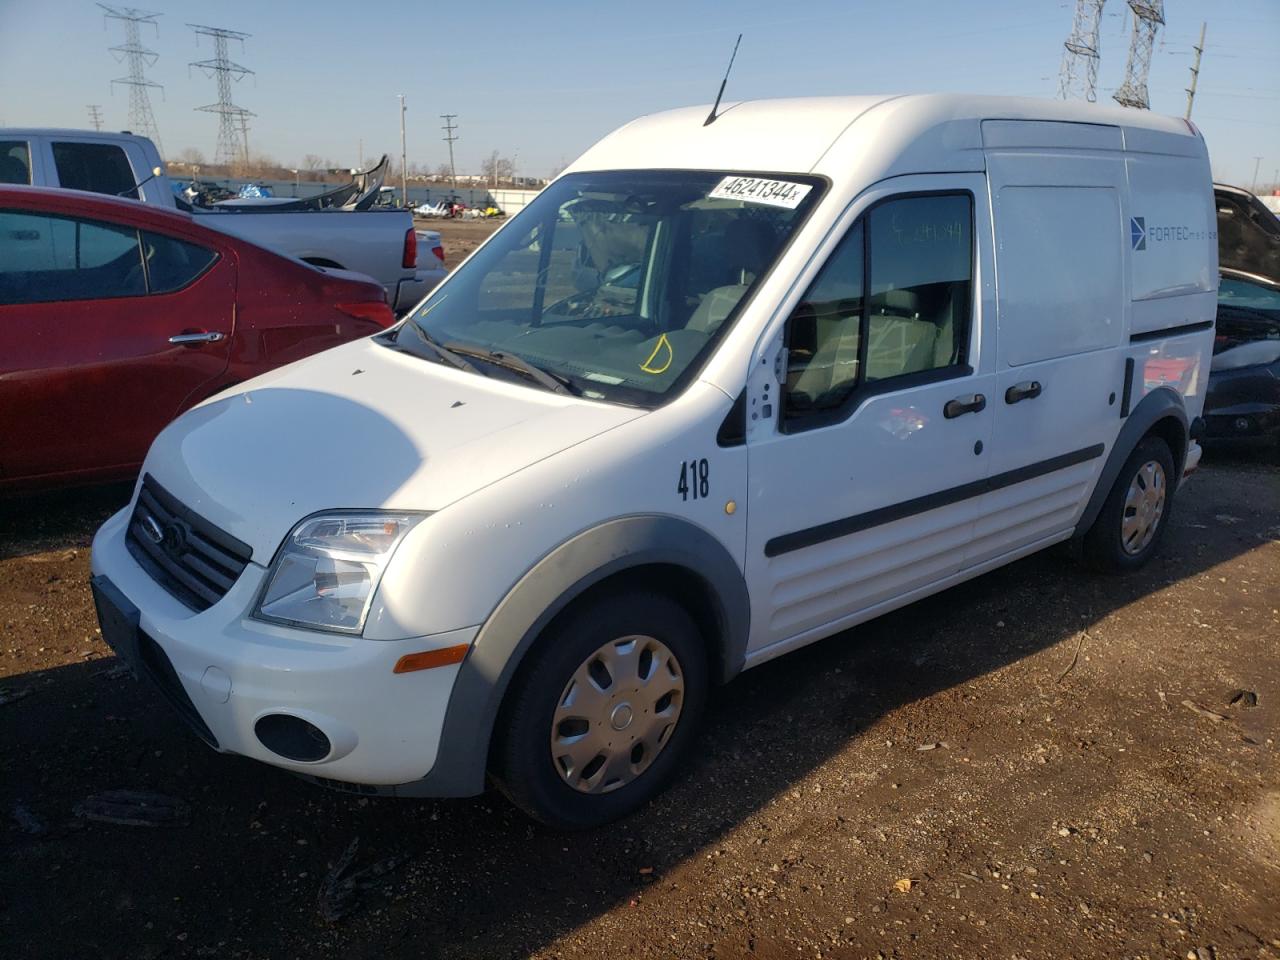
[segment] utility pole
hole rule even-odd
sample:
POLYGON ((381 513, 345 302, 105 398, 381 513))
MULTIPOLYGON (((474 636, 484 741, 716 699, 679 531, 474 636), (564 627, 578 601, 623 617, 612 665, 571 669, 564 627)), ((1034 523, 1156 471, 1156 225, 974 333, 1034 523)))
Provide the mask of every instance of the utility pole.
POLYGON ((1258 169, 1259 169, 1261 158, 1260 156, 1255 156, 1255 166, 1250 193, 1256 193, 1258 169))
POLYGON ((90 120, 95 130, 101 130, 102 126, 101 106, 96 104, 86 105, 89 113, 90 120))
POLYGON ((364 166, 363 161, 363 140, 361 137, 358 141, 358 160, 357 169, 362 171, 364 166))
POLYGON ((1206 23, 1202 22, 1199 43, 1194 47, 1195 53, 1194 63, 1191 69, 1191 80, 1190 85, 1187 89, 1187 103, 1185 117, 1189 120, 1191 116, 1196 90, 1202 54, 1204 49, 1206 23))
POLYGON ((250 154, 248 136, 247 120, 248 112, 245 111, 240 114, 240 123, 242 139, 243 153, 243 161, 247 169, 250 162, 250 154))
POLYGON ((457 191, 456 170, 453 145, 458 138, 454 132, 456 128, 453 122, 457 116, 453 114, 441 115, 441 119, 445 120, 445 124, 443 128, 446 132, 446 136, 443 138, 448 144, 450 163, 452 190, 457 191))
POLYGON ((404 94, 399 94, 400 108, 401 165, 402 195, 402 200, 405 207, 410 206, 407 192, 407 155, 406 148, 405 115, 406 110, 404 94))

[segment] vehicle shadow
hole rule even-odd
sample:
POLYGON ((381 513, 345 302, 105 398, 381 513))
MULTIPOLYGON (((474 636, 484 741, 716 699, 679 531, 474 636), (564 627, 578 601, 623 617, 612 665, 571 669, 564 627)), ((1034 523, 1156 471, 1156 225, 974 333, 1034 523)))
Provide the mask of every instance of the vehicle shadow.
POLYGON ((44 833, 18 833, 0 890, 0 934, 25 958, 83 955, 186 955, 198 945, 217 946, 218 956, 339 955, 345 958, 524 956, 641 894, 674 867, 708 850, 849 746, 884 747, 874 726, 892 712, 1050 648, 1153 592, 1201 574, 1260 545, 1258 531, 1277 519, 1279 471, 1245 466, 1203 472, 1183 496, 1159 558, 1132 577, 1094 577, 1054 550, 998 571, 748 672, 716 695, 687 773, 669 792, 621 823, 570 836, 535 827, 496 795, 454 802, 369 799, 322 791, 269 767, 209 752, 143 684, 111 675, 112 659, 21 675, 0 686, 31 688, 26 698, 3 707, 0 800, 8 810, 17 804, 47 825, 44 833), (158 791, 190 805, 189 824, 134 827, 79 820, 72 811, 87 795, 118 788, 158 791), (347 900, 326 896, 325 876, 358 838, 350 870, 369 870, 347 900), (1226 508, 1243 516, 1233 525, 1214 519, 1226 508), (324 918, 325 907, 351 912, 334 922, 324 918))
POLYGON ((72 549, 90 546, 94 533, 105 520, 128 503, 132 493, 133 480, 92 486, 77 487, 27 495, 0 497, 0 560, 56 549, 72 549))

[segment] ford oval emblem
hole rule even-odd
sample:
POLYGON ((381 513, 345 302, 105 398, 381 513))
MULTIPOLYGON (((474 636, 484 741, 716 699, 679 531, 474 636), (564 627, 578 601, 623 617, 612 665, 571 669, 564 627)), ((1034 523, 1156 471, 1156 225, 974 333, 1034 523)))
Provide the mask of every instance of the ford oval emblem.
POLYGON ((164 537, 164 532, 159 524, 153 516, 146 514, 141 519, 141 527, 147 538, 157 545, 162 544, 164 537))

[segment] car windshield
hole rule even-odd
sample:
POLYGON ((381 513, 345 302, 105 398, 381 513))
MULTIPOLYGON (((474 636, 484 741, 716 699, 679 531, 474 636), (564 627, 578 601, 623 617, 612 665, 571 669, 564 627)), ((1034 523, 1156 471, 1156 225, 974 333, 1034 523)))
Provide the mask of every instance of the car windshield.
POLYGON ((593 398, 651 407, 676 393, 692 378, 821 194, 822 180, 800 175, 753 176, 697 171, 615 171, 567 175, 549 186, 412 314, 390 339, 397 347, 485 374, 517 378, 593 398))

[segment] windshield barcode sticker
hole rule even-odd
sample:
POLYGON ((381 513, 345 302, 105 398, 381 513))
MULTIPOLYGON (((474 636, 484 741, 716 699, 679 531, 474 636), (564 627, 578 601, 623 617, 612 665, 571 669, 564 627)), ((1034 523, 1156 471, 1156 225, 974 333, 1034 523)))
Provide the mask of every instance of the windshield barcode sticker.
POLYGON ((708 194, 708 198, 719 199, 736 200, 793 209, 799 205, 811 189, 811 185, 793 182, 742 176, 727 176, 708 194))

